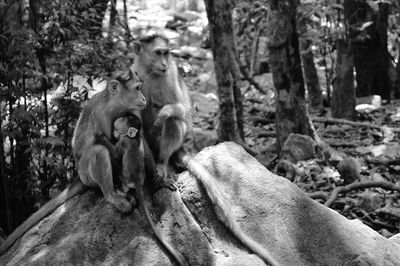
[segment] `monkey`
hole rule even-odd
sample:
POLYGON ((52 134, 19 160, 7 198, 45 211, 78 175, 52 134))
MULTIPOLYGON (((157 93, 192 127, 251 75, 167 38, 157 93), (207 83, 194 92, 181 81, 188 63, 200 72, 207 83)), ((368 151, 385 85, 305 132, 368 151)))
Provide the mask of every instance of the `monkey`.
POLYGON ((144 135, 144 143, 150 147, 150 153, 154 153, 156 162, 158 181, 162 180, 169 188, 176 189, 175 182, 168 180, 168 163, 172 154, 176 155, 177 161, 182 163, 194 177, 203 184, 219 218, 241 243, 270 265, 279 265, 270 253, 270 252, 246 235, 231 215, 221 197, 221 193, 216 186, 210 173, 200 164, 195 161, 189 154, 185 154, 181 149, 184 139, 190 128, 190 101, 188 95, 188 90, 183 80, 180 76, 175 61, 171 58, 168 39, 160 34, 155 34, 142 38, 134 44, 135 62, 130 68, 143 82, 143 93, 149 103, 141 113, 144 135))
POLYGON ((140 41, 134 43, 134 50, 135 58, 134 63, 131 68, 143 82, 143 92, 148 102, 147 106, 141 113, 143 124, 144 139, 149 147, 149 151, 153 156, 155 160, 156 184, 161 184, 173 190, 177 189, 175 182, 169 170, 170 157, 181 148, 188 131, 189 127, 190 110, 191 106, 187 87, 179 73, 177 65, 170 54, 169 41, 166 37, 157 34, 140 39, 140 41))
POLYGON ((94 144, 94 134, 101 133, 110 138, 111 136, 111 125, 114 118, 119 114, 128 110, 139 112, 145 108, 146 104, 146 100, 141 91, 142 83, 136 80, 134 74, 130 72, 124 76, 120 76, 118 80, 111 80, 107 88, 90 99, 79 118, 73 134, 72 143, 72 150, 77 166, 79 176, 83 184, 90 187, 96 186, 100 187, 106 201, 110 203, 123 213, 131 212, 131 206, 127 200, 115 192, 112 176, 112 169, 109 151, 102 145, 98 145, 94 144))
POLYGON ((146 100, 141 90, 141 83, 136 76, 130 72, 117 76, 109 81, 105 89, 96 94, 88 101, 79 118, 75 128, 72 143, 73 155, 77 164, 78 172, 80 179, 75 180, 63 191, 44 205, 17 228, 7 238, 0 246, 0 255, 9 249, 14 243, 18 239, 27 231, 41 220, 47 216, 59 206, 71 198, 84 192, 90 187, 96 185, 100 187, 106 200, 116 206, 118 210, 125 213, 131 211, 131 205, 126 199, 118 195, 114 190, 111 169, 111 162, 108 150, 102 145, 94 145, 95 134, 100 133, 111 138, 111 124, 114 118, 127 110, 134 112, 139 112, 146 106, 146 100))
POLYGON ((145 177, 144 147, 141 139, 140 132, 142 124, 139 117, 133 114, 128 113, 118 118, 114 121, 114 127, 113 134, 115 139, 117 139, 115 146, 102 134, 95 135, 95 143, 104 145, 109 151, 111 156, 117 160, 122 159, 122 169, 121 180, 124 192, 126 192, 130 189, 135 189, 138 205, 145 215, 157 239, 170 254, 179 265, 185 265, 177 253, 162 237, 155 225, 144 202, 144 195, 143 188, 145 177))

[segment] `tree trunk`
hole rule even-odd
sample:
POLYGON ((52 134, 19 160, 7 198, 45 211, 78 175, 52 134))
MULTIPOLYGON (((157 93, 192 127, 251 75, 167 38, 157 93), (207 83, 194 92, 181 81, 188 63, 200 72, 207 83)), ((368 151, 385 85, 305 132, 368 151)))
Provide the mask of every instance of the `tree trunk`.
POLYGON ((334 84, 334 88, 333 92, 331 105, 332 117, 337 118, 343 118, 351 120, 354 120, 355 116, 355 103, 356 105, 355 96, 354 81, 353 70, 354 66, 353 61, 351 47, 347 41, 342 39, 338 39, 336 47, 337 51, 336 75, 336 79, 334 84))
POLYGON ((349 38, 352 43, 352 48, 354 63, 356 74, 357 87, 356 91, 357 97, 364 97, 373 94, 373 90, 372 86, 374 78, 374 66, 376 63, 376 51, 377 47, 376 38, 376 33, 372 26, 365 28, 365 34, 368 34, 369 38, 364 38, 357 29, 365 22, 369 20, 368 18, 375 20, 375 16, 369 7, 368 4, 362 1, 345 1, 346 11, 348 13, 347 20, 349 32, 349 38))
MULTIPOLYGON (((4 144, 2 124, 2 120, 0 120, 0 175, 1 173, 0 184, 0 226, 6 234, 10 234, 14 227, 13 224, 13 218, 12 211, 10 203, 10 195, 9 191, 10 191, 8 179, 8 175, 6 173, 6 165, 4 155, 4 144)), ((2 106, 0 106, 0 116, 1 118, 2 109, 1 111, 2 106)))
POLYGON ((308 135, 314 137, 315 132, 308 116, 305 99, 304 81, 301 66, 301 62, 299 48, 299 40, 296 28, 296 14, 297 0, 289 0, 281 1, 271 0, 270 21, 269 27, 270 33, 270 37, 268 45, 270 53, 270 63, 272 71, 274 84, 276 91, 276 98, 275 102, 276 108, 276 131, 278 146, 281 148, 290 133, 296 133, 308 135))
POLYGON ((378 3, 379 11, 373 10, 366 2, 360 1, 347 1, 346 6, 348 11, 349 35, 353 47, 354 63, 356 71, 357 89, 357 97, 363 97, 375 94, 381 95, 385 100, 390 100, 390 87, 388 74, 389 60, 389 54, 387 48, 387 32, 389 7, 389 3, 378 3), (358 27, 371 20, 374 24, 366 28, 363 33, 359 32, 358 27))
POLYGON ((301 57, 303 65, 304 74, 305 82, 308 94, 308 99, 310 110, 319 111, 322 109, 322 94, 316 67, 314 61, 314 56, 311 49, 312 42, 309 40, 301 40, 300 44, 301 48, 301 57))
POLYGON ((230 0, 221 0, 219 1, 205 0, 206 9, 209 22, 211 43, 215 65, 216 76, 218 87, 219 106, 220 114, 219 119, 220 123, 218 129, 219 139, 223 141, 232 141, 243 142, 240 131, 241 126, 239 122, 243 119, 237 115, 241 113, 242 107, 241 96, 240 92, 234 91, 238 89, 236 85, 239 77, 239 69, 237 63, 237 52, 235 36, 233 32, 233 24, 231 15, 232 3, 230 0))
MULTIPOLYGON (((345 31, 342 36, 337 39, 336 44, 337 57, 336 68, 336 78, 333 91, 331 109, 333 118, 343 118, 351 120, 355 120, 355 108, 356 102, 355 98, 354 77, 353 73, 354 69, 353 52, 352 45, 351 47, 349 36, 351 36, 350 31, 351 27, 349 25, 354 22, 352 21, 357 14, 354 10, 355 6, 355 1, 349 0, 345 0, 344 5, 344 17, 343 21, 345 26, 345 31)), ((361 68, 365 70, 364 74, 372 69, 367 68, 361 68)))
POLYGON ((117 13, 116 6, 117 0, 111 0, 110 16, 109 27, 109 36, 111 35, 115 28, 117 17, 118 14, 117 13))
POLYGON ((396 76, 394 84, 394 97, 395 99, 399 99, 400 97, 400 61, 400 57, 399 56, 398 61, 395 69, 396 73, 396 76))
POLYGON ((379 2, 379 11, 376 28, 377 32, 378 42, 377 59, 376 72, 376 76, 374 84, 374 94, 381 95, 383 99, 390 101, 391 92, 391 88, 389 80, 389 69, 390 59, 388 49, 387 39, 388 21, 389 7, 389 3, 379 2))

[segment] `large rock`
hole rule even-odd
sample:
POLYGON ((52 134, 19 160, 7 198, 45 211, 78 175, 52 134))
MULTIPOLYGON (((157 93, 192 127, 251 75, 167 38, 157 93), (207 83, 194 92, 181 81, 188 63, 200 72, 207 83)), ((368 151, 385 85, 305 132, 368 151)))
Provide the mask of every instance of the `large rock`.
MULTIPOLYGON (((233 217, 250 236, 269 250, 281 265, 400 265, 400 244, 383 237, 357 220, 351 221, 332 210, 312 200, 296 186, 287 180, 271 173, 240 147, 232 143, 224 143, 204 150, 194 158, 200 163, 215 177, 215 182, 233 217)), ((170 261, 154 238, 145 220, 138 210, 128 215, 122 215, 112 206, 105 203, 99 192, 89 191, 81 196, 76 197, 60 207, 56 211, 25 234, 21 241, 0 258, 0 265, 44 265, 84 264, 91 265, 170 265, 170 261)), ((251 253, 236 240, 223 224, 217 220, 212 206, 202 186, 189 174, 185 172, 179 176, 179 193, 163 189, 154 194, 152 205, 148 204, 154 220, 167 241, 173 245, 188 261, 191 265, 265 265, 257 256, 251 253)))
POLYGON ((314 140, 310 136, 306 135, 291 133, 288 137, 284 144, 282 148, 282 157, 288 160, 293 163, 297 163, 299 161, 305 161, 316 157, 316 144, 314 140))

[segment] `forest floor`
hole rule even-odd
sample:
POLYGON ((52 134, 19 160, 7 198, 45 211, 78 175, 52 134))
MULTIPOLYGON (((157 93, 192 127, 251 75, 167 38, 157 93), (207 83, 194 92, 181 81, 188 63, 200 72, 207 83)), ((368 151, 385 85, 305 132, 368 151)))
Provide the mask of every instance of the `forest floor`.
MULTIPOLYGON (((152 3, 152 9, 141 9, 137 7, 131 7, 131 27, 140 28, 145 31, 152 28, 162 32, 174 39, 173 43, 177 49, 173 51, 179 56, 178 63, 186 73, 185 79, 189 87, 193 106, 193 142, 190 148, 194 152, 206 146, 215 144, 217 140, 216 130, 218 123, 218 102, 216 94, 217 89, 212 58, 210 50, 201 48, 206 26, 205 12, 172 12, 163 7, 156 8, 152 3), (173 30, 163 28, 168 21, 177 25, 173 30), (183 22, 177 18, 188 20, 183 22)), ((358 112, 358 122, 365 122, 367 126, 353 125, 338 123, 313 122, 318 134, 324 142, 328 144, 340 154, 355 158, 361 166, 361 174, 353 182, 362 182, 375 181, 400 185, 400 132, 393 132, 390 128, 400 129, 400 101, 396 100, 373 111, 368 110, 358 112)), ((245 82, 241 85, 244 98, 244 114, 246 143, 260 154, 256 158, 274 172, 274 160, 277 156, 277 148, 275 135, 274 122, 275 117, 273 101, 274 97, 272 75, 268 73, 253 78, 268 92, 264 94, 245 82)), ((340 194, 331 207, 350 219, 358 219, 383 235, 387 237, 400 232, 400 192, 375 187, 367 189, 352 190, 345 194, 340 194)), ((336 187, 346 185, 335 166, 331 165, 323 158, 317 158, 306 161, 301 161, 296 164, 296 175, 293 182, 308 193, 320 191, 329 196, 336 187)), ((322 120, 330 118, 330 111, 328 107, 322 120)), ((370 99, 358 99, 364 103, 370 103, 370 99)))

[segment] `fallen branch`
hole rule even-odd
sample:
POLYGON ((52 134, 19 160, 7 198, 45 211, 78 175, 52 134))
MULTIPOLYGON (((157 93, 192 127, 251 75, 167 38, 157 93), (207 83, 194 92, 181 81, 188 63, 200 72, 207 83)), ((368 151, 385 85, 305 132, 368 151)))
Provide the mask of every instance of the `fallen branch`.
POLYGON ((245 67, 241 66, 240 65, 240 69, 244 79, 248 81, 250 85, 253 85, 255 89, 256 89, 260 92, 264 94, 267 94, 267 90, 261 87, 261 85, 254 80, 249 74, 245 67))
POLYGON ((325 142, 332 147, 359 147, 360 145, 359 143, 347 142, 346 141, 334 140, 324 139, 325 142))
POLYGON ((313 122, 327 123, 330 124, 343 124, 350 125, 356 127, 364 127, 377 129, 383 131, 385 127, 386 128, 389 129, 393 132, 398 133, 400 133, 400 128, 394 128, 381 126, 373 125, 369 123, 363 122, 356 122, 344 119, 331 118, 321 117, 313 117, 311 118, 313 122))
POLYGON ((316 192, 307 193, 307 195, 313 199, 321 199, 325 201, 327 201, 329 198, 329 196, 327 192, 320 191, 316 191, 316 192))
POLYGON ((385 165, 400 165, 400 159, 398 158, 394 159, 390 158, 382 158, 384 157, 375 158, 370 156, 366 156, 365 159, 366 162, 374 164, 385 165))
POLYGON ((389 182, 379 181, 368 181, 364 182, 358 182, 350 184, 349 185, 336 187, 332 192, 330 198, 326 201, 324 205, 328 207, 330 207, 332 204, 337 198, 340 193, 347 193, 353 190, 365 188, 379 187, 388 190, 392 190, 400 192, 400 186, 398 186, 394 184, 389 182))
POLYGON ((267 138, 272 137, 276 137, 276 132, 274 131, 261 131, 263 132, 259 132, 257 135, 258 138, 262 137, 267 138))

